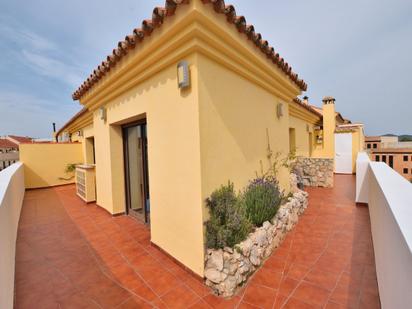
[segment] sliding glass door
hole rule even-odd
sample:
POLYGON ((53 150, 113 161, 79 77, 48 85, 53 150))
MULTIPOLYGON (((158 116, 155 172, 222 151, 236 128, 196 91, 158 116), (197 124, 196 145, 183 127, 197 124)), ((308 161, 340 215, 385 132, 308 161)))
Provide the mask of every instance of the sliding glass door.
POLYGON ((148 181, 147 148, 146 122, 144 122, 128 125, 123 127, 123 134, 125 158, 126 193, 126 204, 127 206, 126 213, 137 218, 142 220, 147 223, 149 222, 150 204, 148 181))

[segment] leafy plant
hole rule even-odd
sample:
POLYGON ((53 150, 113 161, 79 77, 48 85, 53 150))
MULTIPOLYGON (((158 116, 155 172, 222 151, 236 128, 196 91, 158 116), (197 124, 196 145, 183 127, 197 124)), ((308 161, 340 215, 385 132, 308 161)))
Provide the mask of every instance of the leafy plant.
POLYGON ((246 238, 251 228, 251 224, 247 219, 244 210, 239 202, 239 199, 234 191, 234 185, 230 181, 227 186, 222 186, 213 192, 210 197, 206 199, 206 204, 210 212, 210 218, 206 223, 206 229, 207 247, 217 249, 217 248, 232 247, 246 238))
POLYGON ((243 193, 241 202, 246 213, 246 215, 250 222, 256 226, 261 226, 264 222, 272 219, 278 210, 283 198, 282 193, 280 192, 278 183, 276 179, 273 175, 266 175, 264 176, 258 177, 250 182, 243 193))
POLYGON ((67 164, 65 169, 65 173, 68 174, 69 174, 73 173, 76 169, 76 165, 78 165, 78 163, 69 163, 71 164, 67 164))

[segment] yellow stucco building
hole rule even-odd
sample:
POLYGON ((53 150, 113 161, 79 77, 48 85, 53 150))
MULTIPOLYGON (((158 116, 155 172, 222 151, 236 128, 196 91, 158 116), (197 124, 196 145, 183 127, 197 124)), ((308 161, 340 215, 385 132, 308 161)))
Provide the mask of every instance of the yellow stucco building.
MULTIPOLYGON (((112 214, 139 213, 140 218, 150 224, 151 241, 202 277, 204 269, 204 223, 208 215, 203 202, 213 190, 230 180, 240 189, 261 170, 269 167, 267 158, 268 144, 273 152, 280 152, 285 155, 291 150, 300 156, 327 158, 334 158, 334 136, 338 125, 333 98, 325 98, 322 111, 296 98, 306 89, 306 84, 292 71, 290 66, 246 23, 244 18, 237 16, 232 6, 221 6, 222 1, 167 1, 165 8, 155 8, 151 21, 145 20, 140 28, 129 34, 73 95, 74 99, 80 101, 84 108, 59 130, 57 137, 70 136, 71 141, 81 142, 84 163, 95 164, 97 204, 112 214)), ((279 176, 280 186, 289 191, 289 171, 283 168, 279 176)))

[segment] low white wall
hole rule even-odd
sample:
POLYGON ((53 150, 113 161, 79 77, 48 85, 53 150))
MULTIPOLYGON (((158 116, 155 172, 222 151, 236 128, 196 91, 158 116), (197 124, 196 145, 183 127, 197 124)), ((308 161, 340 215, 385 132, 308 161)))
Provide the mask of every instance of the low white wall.
POLYGON ((356 202, 359 203, 368 203, 368 195, 369 183, 368 185, 369 178, 367 174, 368 174, 369 163, 371 162, 367 153, 363 152, 361 152, 360 154, 359 152, 356 162, 356 202))
POLYGON ((13 309, 14 287, 15 255, 17 231, 18 224, 25 191, 24 178, 24 171, 23 164, 18 162, 12 165, 6 169, 0 172, 0 308, 5 309, 13 309))
POLYGON ((382 308, 395 308, 399 309, 406 308, 411 308, 412 298, 412 185, 400 175, 392 169, 387 164, 380 162, 368 162, 364 181, 360 185, 360 192, 368 191, 368 200, 375 257, 377 277, 382 308))

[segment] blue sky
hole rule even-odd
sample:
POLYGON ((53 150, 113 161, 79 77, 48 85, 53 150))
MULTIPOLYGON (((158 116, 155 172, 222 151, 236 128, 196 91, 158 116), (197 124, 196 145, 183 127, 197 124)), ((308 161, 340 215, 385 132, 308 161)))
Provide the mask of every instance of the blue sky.
MULTIPOLYGON (((235 5, 238 14, 245 15, 248 22, 252 24, 291 65, 308 84, 307 94, 313 104, 320 105, 322 96, 329 95, 336 97, 337 108, 346 118, 365 123, 367 135, 390 133, 412 133, 412 113, 409 102, 412 86, 412 0, 348 0, 344 1, 310 0, 291 0, 287 1, 269 0, 233 0, 227 2, 235 5)), ((140 25, 142 20, 150 17, 153 7, 165 4, 160 0, 108 0, 70 1, 52 0, 12 1, 0 0, 0 135, 9 134, 29 135, 36 137, 50 137, 53 121, 60 127, 80 108, 79 102, 72 101, 71 94, 124 36, 140 25)))

